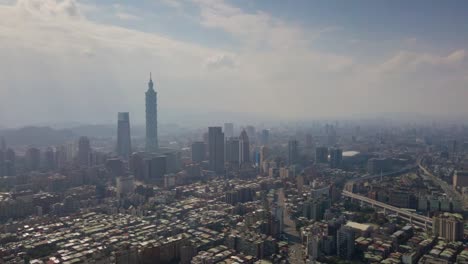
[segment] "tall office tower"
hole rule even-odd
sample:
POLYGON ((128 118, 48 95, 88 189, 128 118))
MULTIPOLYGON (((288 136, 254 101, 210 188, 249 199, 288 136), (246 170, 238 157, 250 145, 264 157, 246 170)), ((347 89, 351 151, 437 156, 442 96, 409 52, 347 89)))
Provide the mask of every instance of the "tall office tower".
POLYGON ((146 152, 154 152, 158 151, 159 145, 158 145, 157 122, 157 94, 153 87, 153 82, 150 73, 150 79, 148 85, 148 89, 146 93, 146 152))
POLYGON ((288 143, 288 165, 292 165, 296 164, 299 160, 299 154, 298 145, 298 141, 296 140, 290 140, 288 143))
POLYGON ((260 149, 260 168, 263 168, 263 163, 266 162, 269 156, 269 148, 266 146, 262 146, 260 149))
POLYGON ((448 241, 459 241, 463 240, 464 232, 464 226, 463 217, 458 214, 444 213, 433 217, 433 232, 436 236, 441 237, 448 241))
POLYGON ((90 166, 90 159, 91 151, 90 142, 88 138, 88 137, 83 136, 79 138, 78 145, 78 156, 77 154, 78 164, 81 166, 86 166, 84 167, 90 166))
POLYGON ((345 259, 349 259, 353 256, 354 250, 355 231, 350 227, 344 226, 343 226, 338 230, 337 235, 337 254, 340 258, 345 259))
POLYGON ((328 161, 328 151, 327 147, 317 147, 316 149, 315 162, 318 163, 327 163, 328 161))
POLYGON ((67 151, 65 146, 63 144, 56 149, 56 163, 58 168, 64 168, 68 161, 67 158, 67 151))
POLYGON ((232 123, 225 123, 224 126, 224 133, 226 138, 229 138, 234 137, 234 124, 232 123))
POLYGON ((118 119, 117 140, 117 155, 125 159, 128 159, 131 153, 131 143, 130 128, 129 113, 127 112, 122 112, 118 113, 118 119))
POLYGON ((144 180, 144 171, 145 165, 144 158, 144 153, 142 152, 137 152, 132 154, 131 155, 129 161, 129 167, 131 174, 133 174, 137 180, 144 180))
POLYGON ((343 156, 342 155, 342 149, 336 148, 331 148, 329 152, 330 154, 330 160, 329 160, 331 169, 332 168, 339 168, 341 165, 343 156))
POLYGON ((239 139, 234 137, 233 137, 226 139, 225 150, 225 160, 230 166, 235 167, 239 167, 240 161, 240 150, 239 139))
POLYGON ((166 164, 167 164, 165 156, 154 156, 156 157, 146 158, 144 160, 144 167, 143 172, 144 176, 143 176, 145 180, 154 181, 162 181, 164 178, 164 176, 167 172, 166 164))
POLYGON ((192 162, 199 163, 205 160, 206 160, 206 144, 203 142, 193 142, 191 148, 192 158, 192 162))
POLYGON ((209 143, 209 169, 219 174, 224 173, 224 134, 221 127, 209 127, 208 135, 209 143))
POLYGON ((255 127, 250 125, 245 128, 247 129, 245 129, 248 136, 251 142, 255 142, 256 132, 255 127))
POLYGON ((16 170, 15 166, 16 156, 14 151, 10 148, 9 148, 5 151, 5 155, 4 157, 5 161, 4 166, 4 174, 7 176, 15 176, 16 174, 16 170))
POLYGON ((267 145, 269 144, 269 140, 270 134, 269 136, 270 132, 269 134, 270 131, 266 129, 263 129, 262 132, 261 141, 262 145, 267 145))
POLYGON ((27 149, 25 157, 28 170, 34 171, 39 169, 40 165, 40 150, 36 148, 32 147, 27 149))
POLYGON ((54 170, 56 167, 56 154, 53 149, 49 147, 44 153, 43 158, 43 168, 49 171, 50 170, 54 170))
POLYGON ((240 154, 239 160, 241 165, 245 164, 250 163, 250 147, 249 138, 246 131, 244 130, 243 130, 240 135, 239 140, 239 156, 240 154))
POLYGON ((180 162, 181 153, 177 151, 173 150, 168 150, 163 153, 164 158, 165 156, 166 162, 166 173, 174 173, 179 172, 179 171, 181 167, 181 160, 180 162))

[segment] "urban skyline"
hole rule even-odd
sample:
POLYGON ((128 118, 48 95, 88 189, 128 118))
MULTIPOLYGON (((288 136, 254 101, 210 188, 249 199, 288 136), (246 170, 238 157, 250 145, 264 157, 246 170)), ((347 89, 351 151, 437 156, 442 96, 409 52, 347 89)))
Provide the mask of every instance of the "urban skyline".
POLYGON ((89 0, 0 0, 0 203, 0 263, 11 264, 239 264, 351 264, 362 263, 403 264, 468 264, 468 109, 467 2, 455 0, 444 1, 306 0, 287 1, 215 0, 105 1, 89 0))

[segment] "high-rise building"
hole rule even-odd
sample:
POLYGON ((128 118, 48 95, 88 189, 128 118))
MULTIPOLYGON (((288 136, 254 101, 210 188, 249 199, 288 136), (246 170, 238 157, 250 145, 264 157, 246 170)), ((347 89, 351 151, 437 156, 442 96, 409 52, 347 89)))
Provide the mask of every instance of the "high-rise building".
POLYGON ((232 167, 239 167, 240 163, 240 146, 239 139, 235 137, 231 137, 226 140, 225 149, 225 161, 232 167))
POLYGON ((261 137, 261 141, 262 145, 267 145, 269 144, 270 132, 268 129, 263 129, 262 132, 261 137))
POLYGON ((298 141, 296 140, 290 140, 288 143, 288 165, 294 165, 298 163, 299 159, 298 141))
POLYGON ((333 168, 339 168, 341 165, 343 157, 342 154, 342 149, 336 148, 331 148, 329 152, 330 154, 330 167, 333 168))
POLYGON ((317 163, 327 163, 328 161, 328 148, 326 147, 318 147, 316 148, 315 161, 317 163))
POLYGON ((44 169, 49 170, 54 170, 56 167, 56 155, 55 151, 51 148, 50 147, 44 152, 43 159, 43 165, 44 169))
POLYGON ((78 164, 81 166, 90 166, 90 159, 91 151, 90 142, 88 138, 88 137, 83 136, 79 138, 78 145, 78 154, 77 156, 78 160, 78 164))
POLYGON ((158 143, 157 124, 157 94, 153 87, 153 82, 150 74, 150 79, 148 85, 148 89, 146 93, 146 152, 156 152, 159 147, 158 143))
POLYGON ((133 174, 137 180, 144 180, 144 171, 145 165, 144 156, 145 152, 136 152, 131 154, 129 161, 129 167, 131 174, 133 174))
POLYGON ((240 135, 239 140, 239 156, 240 154, 239 160, 241 165, 245 164, 250 163, 250 147, 249 138, 246 131, 244 130, 243 130, 240 135))
POLYGON ((118 114, 117 137, 117 145, 116 152, 117 150, 117 155, 125 159, 128 159, 131 153, 131 143, 129 113, 127 112, 119 112, 118 114))
POLYGON ((355 232, 351 227, 345 226, 343 226, 338 230, 337 235, 337 254, 340 258, 345 259, 351 259, 351 256, 352 258, 354 252, 355 232))
POLYGON ((134 177, 132 176, 121 176, 116 178, 116 185, 117 193, 118 197, 122 197, 126 195, 127 194, 132 193, 134 190, 134 177))
POLYGON ((263 170, 264 162, 266 162, 269 156, 269 152, 270 152, 268 147, 266 146, 262 146, 260 149, 260 167, 263 172, 264 172, 263 170))
POLYGON ((193 142, 191 148, 192 158, 192 162, 199 163, 205 160, 206 160, 206 144, 203 142, 193 142))
POLYGON ((453 176, 453 187, 456 188, 468 187, 468 171, 456 171, 453 176))
POLYGON ((180 169, 180 157, 181 153, 177 151, 171 150, 165 150, 163 154, 166 160, 166 173, 175 173, 179 171, 180 169))
POLYGON ((219 174, 224 172, 224 134, 221 127, 209 127, 208 135, 209 139, 209 169, 219 174))
POLYGON ((144 172, 143 170, 144 178, 145 180, 156 181, 162 181, 167 171, 166 166, 167 162, 166 160, 166 156, 158 156, 154 157, 148 158, 144 160, 144 172))
POLYGON ((448 241, 459 241, 463 240, 464 234, 464 226, 463 217, 458 214, 444 213, 433 217, 433 234, 439 237, 441 237, 448 241))
POLYGON ((16 174, 16 170, 15 166, 16 156, 14 151, 10 148, 8 148, 4 153, 4 175, 9 176, 15 176, 16 174))
POLYGON ((226 138, 229 138, 234 137, 234 124, 232 123, 225 123, 224 126, 224 133, 226 138))
POLYGON ((245 129, 248 136, 251 142, 255 142, 256 132, 256 130, 254 126, 250 125, 245 128, 247 129, 245 129))
POLYGON ((32 147, 27 149, 25 157, 28 170, 34 171, 39 169, 40 163, 40 150, 37 148, 32 147))

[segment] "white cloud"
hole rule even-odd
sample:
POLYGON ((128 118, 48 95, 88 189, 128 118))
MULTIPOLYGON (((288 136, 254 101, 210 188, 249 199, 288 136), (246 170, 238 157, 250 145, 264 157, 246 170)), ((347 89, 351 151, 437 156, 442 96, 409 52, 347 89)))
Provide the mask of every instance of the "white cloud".
POLYGON ((400 51, 394 56, 383 63, 379 66, 378 70, 383 73, 394 72, 405 72, 419 70, 423 67, 432 66, 440 66, 444 67, 451 66, 457 66, 465 60, 466 56, 466 51, 462 49, 451 52, 451 53, 445 56, 436 55, 428 53, 421 53, 405 51, 400 51))
POLYGON ((235 67, 235 61, 233 57, 229 55, 223 54, 219 55, 216 55, 211 57, 206 60, 205 65, 208 68, 212 69, 227 68, 231 68, 235 67))
POLYGON ((121 5, 122 4, 115 4, 114 3, 113 8, 115 12, 115 16, 121 20, 135 20, 133 21, 141 20, 141 17, 133 14, 132 13, 128 11, 126 7, 121 5))
POLYGON ((160 0, 161 2, 162 3, 166 5, 177 9, 182 7, 183 4, 179 1, 181 0, 160 0))
POLYGON ((73 0, 17 0, 17 6, 20 11, 26 12, 30 14, 42 16, 56 16, 77 17, 81 16, 77 3, 73 0))
POLYGON ((117 12, 116 15, 119 19, 124 20, 141 20, 141 17, 139 17, 135 15, 123 12, 117 12))

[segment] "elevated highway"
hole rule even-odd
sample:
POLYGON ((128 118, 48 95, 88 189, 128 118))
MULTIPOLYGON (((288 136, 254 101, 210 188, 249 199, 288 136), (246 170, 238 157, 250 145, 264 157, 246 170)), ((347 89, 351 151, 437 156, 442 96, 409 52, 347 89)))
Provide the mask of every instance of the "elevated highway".
POLYGON ((384 212, 394 213, 400 218, 409 222, 413 224, 427 229, 432 227, 432 219, 428 217, 424 216, 408 211, 404 209, 389 205, 385 203, 377 201, 367 197, 357 194, 344 190, 342 193, 343 196, 371 205, 370 206, 384 209, 384 212))

